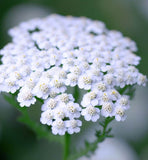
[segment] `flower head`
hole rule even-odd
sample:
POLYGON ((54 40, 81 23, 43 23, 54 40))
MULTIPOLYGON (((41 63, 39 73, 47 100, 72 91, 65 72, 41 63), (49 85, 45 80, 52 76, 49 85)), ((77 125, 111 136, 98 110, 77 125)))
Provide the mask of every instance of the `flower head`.
POLYGON ((125 110, 129 109, 129 98, 125 95, 121 94, 121 89, 129 85, 134 85, 136 84, 145 86, 147 81, 147 77, 140 73, 136 67, 139 63, 140 57, 135 55, 134 53, 137 49, 135 42, 125 37, 119 31, 111 31, 106 28, 104 23, 99 21, 94 21, 88 18, 66 17, 54 14, 42 19, 36 19, 21 23, 20 25, 9 30, 9 33, 12 38, 12 42, 7 44, 0 52, 2 64, 0 66, 0 92, 18 93, 17 100, 20 104, 21 107, 25 106, 29 107, 36 102, 36 98, 42 99, 44 102, 41 108, 42 112, 40 120, 42 124, 46 124, 50 126, 53 134, 57 134, 64 135, 66 131, 70 134, 76 133, 80 131, 81 122, 78 118, 82 115, 86 121, 91 121, 96 122, 100 116, 109 117, 115 116, 116 121, 125 120, 125 110), (74 87, 78 87, 79 90, 85 90, 79 105, 76 99, 69 93, 74 87))

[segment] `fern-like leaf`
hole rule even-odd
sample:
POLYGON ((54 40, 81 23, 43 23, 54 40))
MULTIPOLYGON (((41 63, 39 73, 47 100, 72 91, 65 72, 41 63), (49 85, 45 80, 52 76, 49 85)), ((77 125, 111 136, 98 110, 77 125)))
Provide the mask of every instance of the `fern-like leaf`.
POLYGON ((18 110, 21 112, 21 116, 17 119, 28 127, 35 132, 38 138, 45 138, 49 140, 50 141, 57 142, 63 144, 64 144, 64 138, 61 136, 56 136, 52 134, 50 129, 46 126, 43 125, 38 122, 32 120, 29 115, 28 112, 28 108, 24 107, 20 107, 18 101, 17 103, 15 95, 9 94, 3 94, 4 97, 6 101, 7 101, 18 110))
POLYGON ((107 117, 109 118, 105 118, 105 120, 101 122, 100 123, 100 124, 103 128, 101 132, 101 130, 97 131, 96 132, 96 140, 93 142, 91 142, 85 141, 85 148, 79 150, 79 152, 75 152, 74 155, 69 156, 68 160, 76 160, 80 157, 85 156, 83 155, 87 156, 90 156, 90 154, 94 153, 97 148, 98 148, 98 144, 104 141, 106 137, 107 138, 108 137, 109 138, 114 136, 110 134, 110 133, 112 129, 112 128, 107 129, 108 124, 113 120, 114 120, 114 117, 107 117))

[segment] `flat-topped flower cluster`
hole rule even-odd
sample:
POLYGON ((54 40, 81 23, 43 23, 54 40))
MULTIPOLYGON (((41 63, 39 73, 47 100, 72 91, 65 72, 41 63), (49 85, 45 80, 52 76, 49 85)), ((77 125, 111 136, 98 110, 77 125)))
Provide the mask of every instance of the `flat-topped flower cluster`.
POLYGON ((53 133, 63 135, 67 132, 71 134, 79 132, 82 124, 80 117, 83 116, 86 121, 91 121, 96 122, 101 116, 108 117, 112 117, 114 116, 117 121, 123 121, 126 117, 125 112, 129 107, 129 96, 119 94, 120 88, 123 88, 128 85, 132 85, 136 84, 141 85, 145 85, 147 80, 145 76, 141 74, 135 66, 139 64, 140 58, 133 53, 137 50, 135 43, 127 37, 123 37, 121 33, 117 31, 111 31, 106 28, 103 22, 97 21, 82 17, 83 18, 79 18, 68 16, 52 15, 42 19, 35 19, 25 22, 14 28, 10 29, 9 33, 12 38, 12 42, 6 45, 0 52, 2 56, 0 68, 0 91, 5 92, 14 93, 18 90, 17 100, 20 104, 21 107, 28 107, 35 103, 37 98, 44 100, 44 104, 41 107, 42 112, 40 120, 42 124, 50 125, 53 133), (72 94, 67 93, 67 87, 77 87, 86 91, 80 103, 76 102, 72 94))

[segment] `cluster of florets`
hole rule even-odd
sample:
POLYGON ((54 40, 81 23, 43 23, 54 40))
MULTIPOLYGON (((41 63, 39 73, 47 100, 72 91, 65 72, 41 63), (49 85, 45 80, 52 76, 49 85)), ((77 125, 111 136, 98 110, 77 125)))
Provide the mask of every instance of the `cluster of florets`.
POLYGON ((125 112, 129 107, 129 97, 125 95, 121 95, 119 89, 129 85, 135 85, 133 84, 145 85, 147 80, 145 76, 141 74, 135 66, 139 64, 140 58, 133 53, 137 50, 135 43, 128 38, 122 36, 121 32, 107 30, 104 24, 99 21, 95 21, 85 18, 66 17, 58 15, 52 15, 43 19, 35 19, 28 22, 24 22, 9 31, 9 33, 12 37, 12 42, 5 46, 0 52, 2 56, 0 68, 0 90, 3 92, 7 92, 14 93, 18 90, 17 100, 20 104, 21 107, 28 107, 35 103, 37 98, 44 100, 44 103, 41 108, 42 112, 40 120, 42 124, 50 125, 53 133, 63 135, 67 132, 71 134, 79 132, 82 124, 80 117, 83 116, 86 121, 91 121, 96 122, 100 116, 107 117, 112 117, 114 116, 117 121, 123 121, 126 117, 125 112), (73 96, 66 92, 68 87, 78 87, 78 88, 86 91, 81 101, 80 105, 75 100, 73 96))

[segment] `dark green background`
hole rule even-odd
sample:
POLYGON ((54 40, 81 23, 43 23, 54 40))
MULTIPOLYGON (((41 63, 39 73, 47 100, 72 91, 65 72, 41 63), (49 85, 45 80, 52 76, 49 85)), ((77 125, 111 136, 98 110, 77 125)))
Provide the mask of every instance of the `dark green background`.
MULTIPOLYGON (((148 15, 142 13, 140 9, 141 4, 141 0, 79 0, 0 0, 0 49, 10 40, 7 35, 7 30, 4 26, 3 23, 5 20, 6 15, 12 7, 24 3, 39 5, 60 14, 66 15, 81 16, 85 16, 94 19, 100 20, 106 23, 107 28, 121 31, 125 36, 128 36, 132 39, 137 43, 139 49, 137 53, 139 55, 142 57, 141 63, 138 67, 142 73, 148 75, 148 62, 147 64, 148 56, 148 15)), ((0 110, 0 159, 7 160, 55 160, 59 160, 60 155, 62 150, 56 143, 50 144, 44 140, 37 140, 33 132, 23 125, 16 121, 19 114, 16 110, 1 99, 0 110), (53 155, 53 153, 56 149, 56 154, 53 155), (1 110, 1 105, 6 105, 5 107, 3 106, 1 110)), ((141 141, 135 142, 127 141, 132 146, 139 156, 140 156, 145 146, 148 146, 148 135, 142 138, 141 141)), ((148 5, 147 8, 148 11, 148 5)))

